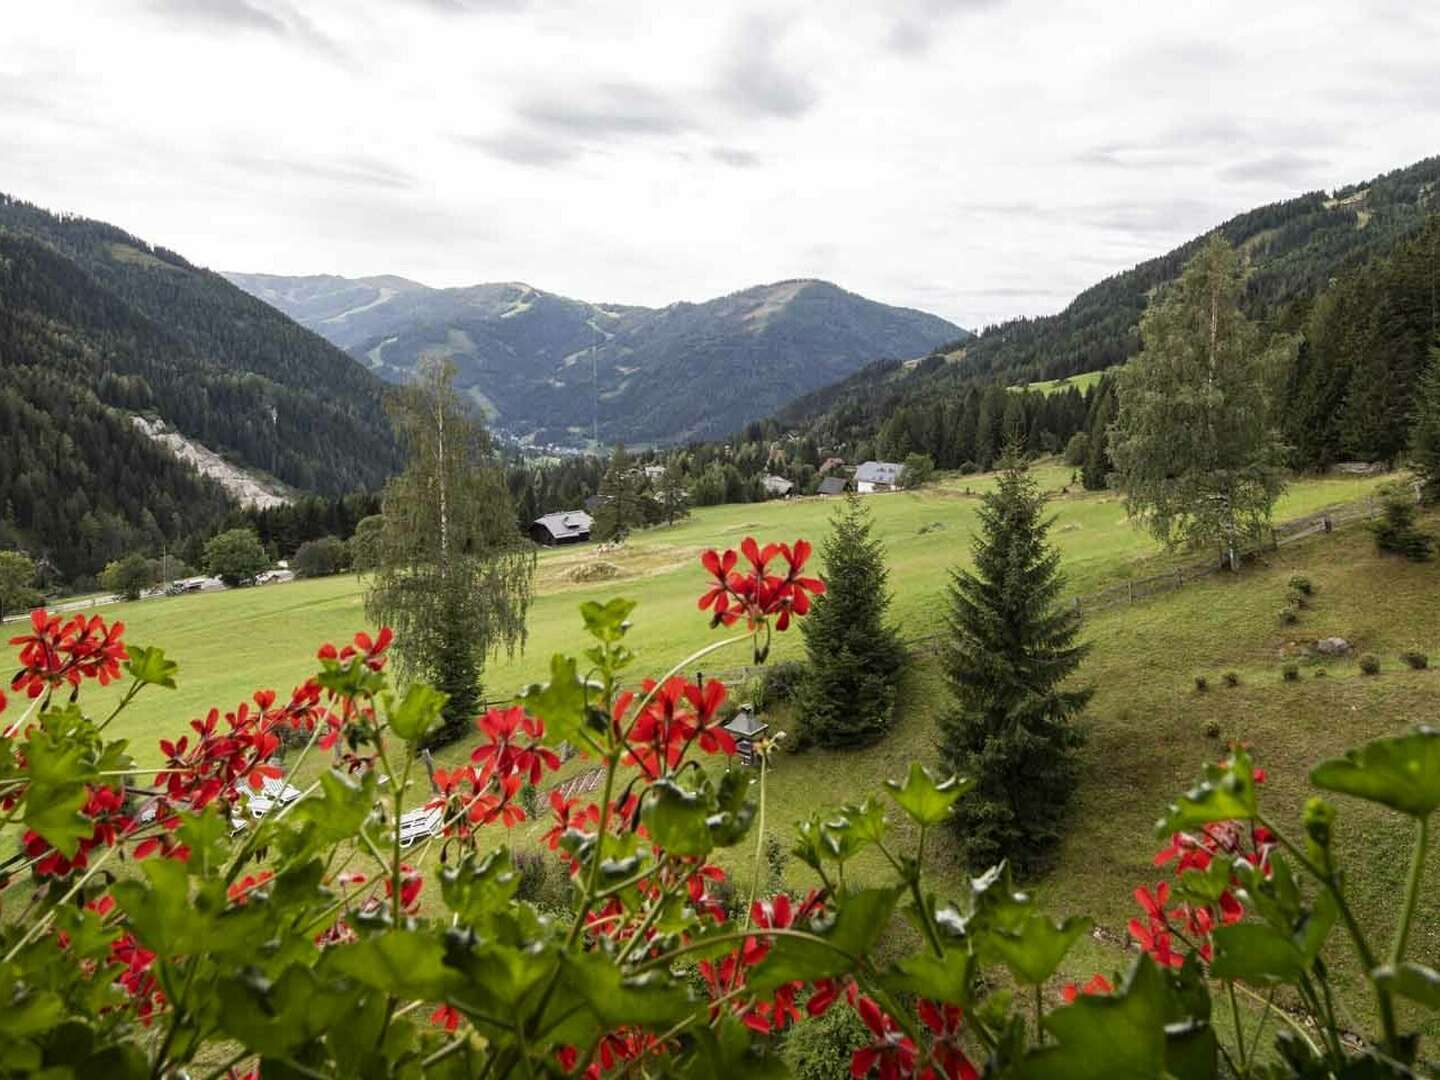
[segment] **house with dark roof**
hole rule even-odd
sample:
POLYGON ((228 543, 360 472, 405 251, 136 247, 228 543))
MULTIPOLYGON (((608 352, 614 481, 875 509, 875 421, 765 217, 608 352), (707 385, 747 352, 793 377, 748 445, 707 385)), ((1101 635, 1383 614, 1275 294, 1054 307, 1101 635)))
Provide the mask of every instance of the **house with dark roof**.
POLYGON ((899 479, 903 466, 897 463, 874 461, 868 461, 857 466, 854 477, 857 492, 861 494, 895 490, 899 485, 899 479))
POLYGON ((820 481, 816 493, 821 496, 833 496, 845 494, 849 487, 849 480, 842 476, 829 476, 820 481))
POLYGON ((543 515, 532 522, 529 528, 530 538, 538 544, 549 546, 589 541, 593 522, 591 515, 583 510, 572 510, 543 515))

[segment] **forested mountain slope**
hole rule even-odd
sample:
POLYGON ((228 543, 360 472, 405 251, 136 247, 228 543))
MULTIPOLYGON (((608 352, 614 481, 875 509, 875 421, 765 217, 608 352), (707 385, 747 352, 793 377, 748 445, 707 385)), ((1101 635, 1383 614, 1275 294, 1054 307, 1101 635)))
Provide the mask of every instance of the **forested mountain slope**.
MULTIPOLYGON (((1124 362, 1139 349, 1137 326, 1149 296, 1156 288, 1177 277, 1183 264, 1196 253, 1204 238, 1199 236, 1176 249, 1109 278, 1082 292, 1061 312, 1052 316, 1018 319, 984 329, 977 337, 915 366, 886 362, 872 364, 847 380, 791 402, 777 415, 787 425, 812 425, 845 413, 851 427, 859 420, 874 432, 899 403, 935 400, 979 378, 997 378, 1011 385, 1104 369, 1124 362)), ((1218 226, 1218 231, 1246 254, 1249 268, 1246 303, 1252 317, 1295 322, 1295 304, 1303 306, 1339 274, 1377 255, 1386 255, 1421 228, 1428 215, 1440 210, 1440 156, 1331 193, 1315 192, 1243 213, 1218 226)))
POLYGON ((399 460, 382 403, 383 385, 327 343, 215 275, 104 223, 53 215, 0 195, 0 544, 14 543, 45 557, 67 578, 94 571, 122 551, 178 542, 224 511, 224 496, 139 432, 127 412, 158 417, 205 446, 299 488, 335 493, 380 484, 399 460))
POLYGON ((386 379, 407 379, 422 355, 445 355, 457 363, 459 385, 485 407, 496 427, 540 443, 583 444, 598 430, 600 441, 668 442, 722 435, 802 394, 840 379, 876 358, 921 356, 941 343, 967 337, 967 332, 936 316, 877 303, 819 280, 793 280, 758 286, 702 303, 676 303, 660 309, 587 303, 516 283, 484 284, 464 288, 430 289, 402 278, 283 277, 263 274, 228 274, 229 279, 323 335, 386 379))

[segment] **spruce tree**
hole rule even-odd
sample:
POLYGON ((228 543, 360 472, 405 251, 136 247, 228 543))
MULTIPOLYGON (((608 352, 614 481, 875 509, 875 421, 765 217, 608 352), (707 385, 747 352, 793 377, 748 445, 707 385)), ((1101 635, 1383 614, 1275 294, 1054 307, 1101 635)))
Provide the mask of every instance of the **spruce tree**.
POLYGON ((633 529, 641 528, 659 519, 653 501, 646 492, 646 476, 622 444, 617 444, 613 451, 609 465, 602 480, 599 493, 601 500, 594 517, 592 535, 596 540, 607 541, 622 539, 633 529))
POLYGON ((854 748, 875 742, 889 730, 897 680, 906 658, 895 629, 886 622, 891 598, 887 588, 888 571, 883 546, 873 535, 870 511, 852 493, 837 510, 821 550, 827 587, 801 625, 809 661, 799 695, 803 742, 831 748, 854 748))
POLYGON ((1422 497, 1428 502, 1440 501, 1440 342, 1432 348, 1428 366, 1417 388, 1411 441, 1412 463, 1420 480, 1422 497))
POLYGON ((949 591, 948 635, 941 661, 956 704, 941 719, 940 753, 947 767, 977 783, 956 805, 955 821, 962 849, 972 868, 986 867, 1005 857, 1026 874, 1041 869, 1061 836, 1077 776, 1076 752, 1084 737, 1075 722, 1094 691, 1065 685, 1089 647, 1078 642, 1080 612, 1058 601, 1063 584, 1058 551, 1046 541, 1053 520, 1044 517, 1044 497, 1011 448, 994 490, 984 496, 980 512, 981 531, 973 540, 975 571, 954 570, 949 591))
POLYGON ((1082 470, 1082 485, 1087 490, 1103 490, 1107 487, 1110 470, 1109 449, 1109 430, 1115 414, 1115 395, 1106 387, 1095 404, 1091 425, 1086 444, 1086 456, 1082 470))

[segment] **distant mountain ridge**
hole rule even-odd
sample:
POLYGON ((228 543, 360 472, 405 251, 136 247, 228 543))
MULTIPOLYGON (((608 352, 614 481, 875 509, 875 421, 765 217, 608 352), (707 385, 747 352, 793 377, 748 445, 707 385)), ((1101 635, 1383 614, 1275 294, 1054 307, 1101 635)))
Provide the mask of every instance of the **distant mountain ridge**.
POLYGON ((271 476, 294 488, 332 494, 379 486, 401 461, 382 403, 386 386, 326 341, 212 273, 106 223, 48 211, 0 194, 0 548, 16 545, 50 561, 68 578, 97 571, 105 562, 131 550, 156 551, 202 532, 229 508, 224 494, 130 421, 134 415, 157 421, 245 469, 271 476))
POLYGON ((1338 273, 1389 252, 1423 227, 1428 217, 1440 211, 1440 157, 1433 157, 1330 192, 1312 192, 1241 213, 1178 247, 1088 287, 1056 315, 1016 319, 988 327, 961 347, 913 366, 880 360, 831 385, 799 396, 775 414, 783 426, 814 429, 822 440, 872 436, 892 411, 906 404, 932 403, 982 379, 1017 385, 1107 369, 1122 364, 1141 349, 1137 325, 1152 293, 1174 279, 1211 232, 1217 232, 1240 250, 1249 263, 1244 303, 1252 316, 1294 327, 1305 307, 1338 273))
POLYGON ((585 445, 598 428, 599 441, 673 442, 724 435, 806 393, 840 380, 880 357, 918 357, 943 343, 966 339, 969 332, 935 315, 878 303, 817 279, 794 279, 756 286, 701 303, 678 302, 661 308, 583 302, 512 281, 438 290, 395 276, 357 278, 226 273, 227 279, 330 340, 382 378, 397 382, 408 378, 424 355, 448 356, 458 367, 457 381, 506 433, 542 444, 585 445))

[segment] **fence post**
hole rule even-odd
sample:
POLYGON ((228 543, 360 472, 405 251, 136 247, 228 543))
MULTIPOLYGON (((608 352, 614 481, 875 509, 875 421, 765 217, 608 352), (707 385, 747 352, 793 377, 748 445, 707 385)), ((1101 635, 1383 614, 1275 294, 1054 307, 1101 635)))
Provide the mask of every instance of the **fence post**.
POLYGON ((1128 602, 1132 604, 1134 603, 1134 587, 1133 580, 1127 583, 1128 595, 1128 602))

